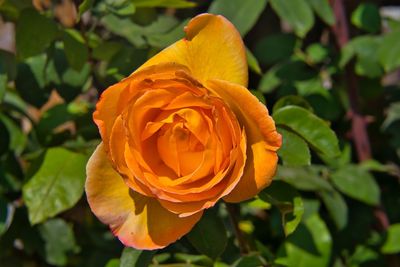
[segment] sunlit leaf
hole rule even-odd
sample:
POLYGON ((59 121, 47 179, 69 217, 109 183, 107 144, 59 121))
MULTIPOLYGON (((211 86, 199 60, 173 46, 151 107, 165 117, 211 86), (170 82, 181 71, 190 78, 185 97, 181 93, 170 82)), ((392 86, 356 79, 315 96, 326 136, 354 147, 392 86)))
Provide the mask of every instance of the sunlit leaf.
POLYGON ((23 197, 28 208, 30 223, 35 224, 41 222, 75 205, 83 193, 85 177, 85 166, 88 158, 84 155, 69 151, 63 148, 58 147, 47 150, 44 160, 40 168, 30 180, 23 186, 23 197))

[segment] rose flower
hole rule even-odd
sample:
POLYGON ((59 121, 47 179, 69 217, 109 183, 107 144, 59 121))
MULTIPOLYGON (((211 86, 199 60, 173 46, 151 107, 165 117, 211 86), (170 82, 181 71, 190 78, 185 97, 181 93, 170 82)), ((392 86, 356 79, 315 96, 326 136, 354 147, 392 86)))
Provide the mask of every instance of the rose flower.
POLYGON ((201 217, 204 210, 214 206, 220 198, 227 202, 239 202, 253 197, 270 183, 275 173, 278 159, 276 152, 281 145, 281 138, 266 107, 247 90, 248 70, 244 45, 238 32, 230 22, 221 16, 202 14, 192 19, 185 28, 186 36, 150 59, 130 76, 110 87, 102 94, 93 116, 101 135, 102 141, 91 157, 87 165, 86 193, 91 210, 103 223, 107 224, 124 245, 142 249, 155 249, 165 247, 188 233, 201 217))

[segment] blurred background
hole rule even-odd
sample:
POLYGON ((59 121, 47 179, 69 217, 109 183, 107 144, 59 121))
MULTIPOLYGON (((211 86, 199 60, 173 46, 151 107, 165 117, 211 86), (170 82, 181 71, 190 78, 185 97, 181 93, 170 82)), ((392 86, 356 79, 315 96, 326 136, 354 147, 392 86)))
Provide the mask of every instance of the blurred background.
POLYGON ((400 266, 400 1, 304 0, 192 0, 0 0, 0 267, 71 266, 95 267, 138 266, 234 266, 241 267, 268 266, 335 267, 400 266), (98 96, 109 86, 127 76, 153 55, 184 36, 183 28, 191 17, 204 12, 224 15, 237 27, 245 42, 250 73, 249 90, 265 104, 275 119, 284 141, 280 152, 280 166, 274 183, 253 200, 240 204, 229 215, 223 202, 207 212, 203 219, 186 237, 162 250, 148 252, 125 248, 91 212, 84 196, 85 166, 89 156, 100 141, 98 131, 91 118, 98 96), (238 234, 245 241, 248 251, 239 248, 238 234))

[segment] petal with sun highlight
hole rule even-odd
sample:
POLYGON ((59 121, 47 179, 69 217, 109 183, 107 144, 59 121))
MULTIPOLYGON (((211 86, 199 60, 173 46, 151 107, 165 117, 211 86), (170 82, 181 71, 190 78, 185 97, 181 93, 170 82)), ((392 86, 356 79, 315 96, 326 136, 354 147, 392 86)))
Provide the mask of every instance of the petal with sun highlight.
POLYGON ((175 62, 187 66, 190 70, 193 77, 202 82, 215 78, 220 79, 247 86, 248 78, 248 69, 244 44, 239 33, 233 25, 226 19, 222 15, 202 14, 192 19, 185 28, 185 38, 173 44, 150 59, 139 68, 139 70, 145 67, 166 62, 175 62))
POLYGON ((255 196, 261 190, 270 184, 275 173, 277 165, 278 157, 276 152, 281 145, 281 135, 277 133, 274 121, 269 115, 266 107, 244 87, 239 85, 220 80, 211 80, 206 83, 208 88, 223 99, 235 114, 242 127, 244 127, 247 135, 247 159, 244 171, 243 176, 238 184, 231 193, 223 199, 229 202, 240 202, 255 196))
POLYGON ((183 218, 166 210, 160 205, 156 199, 143 196, 129 189, 124 182, 123 179, 112 167, 103 148, 103 144, 100 144, 90 159, 87 165, 87 173, 86 188, 87 198, 90 206, 95 215, 104 223, 109 225, 113 232, 121 241, 124 245, 134 247, 138 249, 156 249, 164 247, 180 238, 191 230, 195 223, 200 219, 202 212, 183 218))

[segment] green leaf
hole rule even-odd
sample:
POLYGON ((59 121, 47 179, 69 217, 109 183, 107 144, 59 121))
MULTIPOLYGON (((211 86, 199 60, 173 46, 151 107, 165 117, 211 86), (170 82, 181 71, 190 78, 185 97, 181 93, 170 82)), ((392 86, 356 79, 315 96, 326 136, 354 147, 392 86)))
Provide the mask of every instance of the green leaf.
POLYGON ((390 125, 396 121, 400 120, 400 102, 393 102, 395 103, 391 103, 386 112, 387 114, 385 119, 381 127, 384 130, 386 130, 390 125))
POLYGON ((330 128, 326 122, 316 116, 306 109, 296 106, 286 106, 274 112, 273 117, 277 125, 281 125, 289 128, 303 138, 317 151, 329 157, 334 157, 340 154, 338 143, 338 140, 335 134, 330 128))
POLYGON ((328 48, 318 43, 314 43, 314 44, 309 45, 306 50, 307 55, 310 60, 314 63, 320 63, 322 62, 328 57, 329 53, 329 52, 328 48))
POLYGON ((58 29, 56 23, 52 20, 38 13, 36 10, 28 8, 23 10, 20 15, 17 25, 16 30, 16 39, 17 53, 20 58, 25 58, 36 55, 44 51, 56 38, 58 33, 58 29))
POLYGON ((79 9, 78 15, 78 19, 87 11, 91 8, 95 1, 96 0, 83 0, 81 4, 79 6, 78 11, 79 9))
POLYGON ((380 16, 378 7, 374 4, 370 3, 361 3, 352 14, 351 20, 354 25, 359 28, 371 33, 375 33, 379 31, 381 27, 381 18, 380 16))
POLYGON ((255 96, 256 96, 259 101, 265 105, 266 105, 266 100, 264 96, 260 91, 254 90, 250 90, 251 93, 255 96))
POLYGON ((281 66, 277 65, 273 67, 268 71, 262 77, 258 87, 258 90, 264 93, 269 93, 271 92, 279 86, 281 85, 281 81, 279 77, 277 76, 277 72, 281 66))
POLYGON ((124 267, 149 266, 156 251, 149 251, 143 250, 143 251, 128 247, 125 247, 122 253, 120 260, 120 267, 124 267))
POLYGON ((15 208, 11 203, 7 203, 3 198, 0 198, 0 238, 2 234, 6 232, 9 227, 10 226, 14 216, 15 208))
POLYGON ((63 148, 51 148, 47 150, 44 160, 40 168, 30 180, 23 186, 23 198, 28 208, 29 214, 29 219, 32 224, 36 224, 56 215, 59 213, 68 209, 75 205, 83 193, 85 177, 85 166, 87 161, 87 157, 81 154, 69 151, 63 148))
POLYGON ((0 120, 4 125, 8 132, 9 136, 9 149, 11 149, 16 155, 20 155, 23 151, 24 150, 27 143, 27 136, 22 132, 21 127, 17 124, 10 118, 0 113, 0 120))
POLYGON ((307 0, 310 5, 317 15, 327 24, 331 26, 334 25, 335 21, 335 19, 333 11, 330 5, 328 0, 307 0))
POLYGON ((283 142, 281 147, 278 151, 278 155, 281 157, 283 164, 289 166, 295 166, 310 165, 311 161, 311 155, 307 143, 300 137, 296 134, 286 130, 282 128, 278 128, 278 132, 282 135, 283 142))
POLYGON ((382 253, 387 254, 395 254, 400 252, 400 223, 398 223, 390 226, 387 230, 387 238, 381 249, 382 253))
POLYGON ((106 267, 120 267, 120 259, 110 259, 105 266, 106 267))
POLYGON ((282 97, 275 103, 275 104, 273 107, 273 113, 277 112, 280 109, 286 106, 298 106, 306 109, 312 112, 313 112, 313 108, 312 107, 307 101, 307 100, 300 96, 296 95, 290 95, 282 97))
POLYGON ((348 208, 346 203, 343 197, 336 190, 333 190, 329 191, 322 191, 318 193, 321 197, 328 211, 336 226, 338 230, 341 230, 347 225, 348 221, 348 208))
POLYGON ((287 266, 306 267, 316 266, 321 267, 325 267, 329 266, 332 247, 332 237, 324 221, 319 217, 318 213, 314 213, 305 219, 304 224, 301 224, 298 228, 285 242, 278 252, 278 258, 275 263, 287 266))
POLYGON ((188 266, 192 267, 207 266, 211 266, 213 261, 208 257, 205 255, 195 255, 183 253, 176 253, 175 252, 174 257, 178 262, 183 262, 187 264, 180 264, 176 266, 183 266, 181 267, 188 266), (192 265, 192 264, 196 264, 197 265, 192 265))
POLYGON ((68 29, 64 31, 63 36, 65 54, 69 63, 71 67, 79 71, 83 68, 88 59, 88 50, 86 46, 83 38, 79 32, 73 29, 68 29))
POLYGON ((292 34, 283 33, 270 35, 261 39, 256 45, 254 50, 255 56, 259 59, 261 63, 267 64, 271 64, 278 63, 287 59, 293 54, 296 44, 296 37, 292 34))
POLYGON ((394 31, 387 34, 383 37, 382 43, 380 47, 378 52, 379 58, 380 63, 382 64, 386 72, 389 72, 396 69, 396 68, 400 67, 400 46, 396 45, 396 44, 400 43, 400 30, 396 31, 394 31))
POLYGON ((238 259, 232 266, 233 267, 248 267, 261 266, 265 266, 266 262, 260 255, 245 255, 238 259))
POLYGON ((380 189, 373 176, 369 173, 363 169, 355 165, 348 165, 342 167, 331 175, 331 179, 335 186, 343 193, 350 197, 371 205, 375 205, 379 204, 380 198, 380 189))
POLYGON ((257 74, 261 75, 262 73, 262 71, 257 59, 250 50, 246 47, 246 52, 247 62, 249 66, 250 70, 254 71, 257 74))
MULTIPOLYGON (((141 26, 132 22, 129 18, 120 18, 114 15, 110 14, 102 18, 102 21, 107 29, 116 34, 127 39, 131 43, 137 47, 146 47, 148 44, 148 39, 154 38, 155 35, 158 41, 159 40, 159 36, 167 33, 174 29, 178 25, 178 21, 173 17, 164 15, 160 15, 153 23, 147 26, 141 26)), ((178 30, 183 34, 182 27, 178 30)), ((154 39, 152 39, 152 43, 154 44, 154 39)), ((177 33, 174 31, 175 35, 177 33)))
POLYGON ((317 168, 307 167, 295 167, 279 166, 276 176, 276 178, 292 185, 297 189, 305 191, 330 191, 334 189, 329 182, 325 180, 321 177, 317 168))
POLYGON ((76 244, 74 234, 72 229, 72 225, 67 224, 65 221, 59 218, 57 218, 45 222, 45 223, 39 226, 39 231, 41 235, 45 242, 46 263, 58 266, 65 266, 68 261, 68 257, 67 253, 72 252, 76 253, 79 251, 79 247, 76 244))
POLYGON ((292 187, 288 184, 284 182, 280 181, 275 181, 268 187, 259 193, 259 197, 263 200, 269 202, 278 207, 282 215, 282 222, 285 234, 287 236, 294 232, 301 221, 302 217, 304 213, 304 208, 303 201, 299 193, 292 187))
POLYGON ((301 0, 281 1, 283 0, 270 0, 272 7, 277 13, 281 19, 288 22, 293 28, 295 33, 300 37, 304 37, 313 26, 314 24, 314 18, 312 10, 310 6, 307 1, 301 0))
POLYGON ((216 259, 225 249, 227 242, 227 235, 225 227, 222 221, 217 214, 210 210, 205 212, 200 221, 195 225, 191 231, 187 236, 188 239, 191 243, 200 253, 204 254, 213 259, 216 259))
POLYGON ((254 25, 265 8, 268 0, 248 0, 244 1, 240 0, 213 0, 208 11, 208 12, 214 14, 219 14, 224 16, 234 24, 242 36, 245 36, 248 32, 254 25))
POLYGON ((191 2, 186 0, 131 0, 133 4, 137 7, 158 7, 177 8, 188 8, 196 6, 195 2, 191 2))

